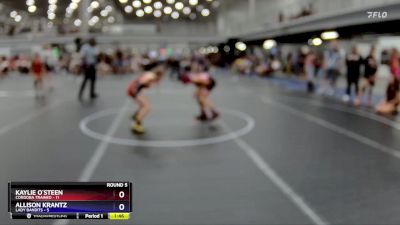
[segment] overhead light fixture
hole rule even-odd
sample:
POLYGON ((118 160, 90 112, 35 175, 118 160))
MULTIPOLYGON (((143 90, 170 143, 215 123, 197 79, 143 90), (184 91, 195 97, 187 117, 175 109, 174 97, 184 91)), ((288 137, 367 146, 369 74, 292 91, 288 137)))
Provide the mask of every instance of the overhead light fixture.
POLYGON ((103 9, 109 12, 111 12, 113 9, 113 7, 109 5, 108 5, 103 9))
POLYGON ((205 8, 203 5, 197 5, 196 8, 197 11, 200 12, 205 8))
POLYGON ((108 11, 104 9, 104 10, 101 11, 100 14, 102 17, 107 17, 109 13, 108 11))
POLYGON ((12 11, 11 13, 10 11, 10 16, 11 18, 15 18, 18 14, 16 11, 12 11))
POLYGON ((209 10, 205 8, 205 9, 202 10, 201 13, 202 16, 206 17, 210 15, 210 10, 209 10))
POLYGON ((57 9, 57 5, 49 5, 49 10, 55 11, 57 9))
POLYGON ((223 49, 225 52, 229 52, 230 50, 230 46, 229 45, 225 45, 223 49))
POLYGON ((324 40, 331 40, 336 39, 340 36, 339 35, 336 31, 325 31, 327 32, 323 32, 321 35, 321 38, 324 40))
POLYGON ((263 44, 263 47, 266 51, 267 50, 271 49, 277 45, 276 41, 272 39, 268 39, 270 40, 265 40, 263 44))
POLYGON ((167 3, 170 4, 174 4, 175 2, 175 0, 167 0, 167 3))
POLYGON ((143 17, 145 13, 144 12, 144 11, 140 9, 136 11, 136 16, 141 17, 143 17))
POLYGON ((82 22, 80 19, 76 19, 74 22, 74 25, 77 27, 81 26, 82 22))
POLYGON ((144 7, 144 12, 148 14, 149 14, 153 12, 153 8, 151 6, 148 6, 144 7))
POLYGON ((191 11, 190 7, 184 7, 183 9, 183 13, 186 15, 190 14, 191 12, 191 11))
POLYGON ((73 2, 71 3, 70 3, 69 7, 75 10, 76 9, 78 8, 78 4, 73 2))
POLYGON ((28 12, 33 13, 37 10, 37 7, 34 5, 32 5, 28 7, 28 12))
POLYGON ((149 4, 153 1, 151 0, 144 0, 142 1, 146 4, 149 4))
POLYGON ((182 2, 178 2, 175 4, 175 8, 178 10, 182 10, 184 8, 184 4, 182 2))
POLYGON ((162 3, 158 1, 154 3, 154 8, 157 9, 161 9, 163 5, 162 4, 162 3))
POLYGON ((218 47, 214 46, 208 46, 206 49, 207 53, 218 53, 219 51, 218 47))
POLYGON ((35 4, 35 0, 27 0, 26 3, 27 6, 31 6, 35 4))
POLYGON ((54 20, 56 16, 54 13, 49 13, 48 16, 49 21, 50 20, 54 20))
POLYGON ((48 3, 51 4, 56 4, 57 2, 57 0, 49 0, 48 3))
POLYGON ((88 13, 92 13, 93 12, 93 8, 89 6, 87 9, 87 11, 88 13))
POLYGON ((176 11, 175 11, 171 13, 171 17, 174 19, 178 19, 179 17, 179 13, 176 11))
POLYGON ((98 1, 94 1, 92 2, 91 2, 90 6, 95 9, 97 9, 100 5, 98 1))
POLYGON ((166 6, 163 11, 164 11, 165 14, 171 14, 172 12, 172 8, 168 6, 166 6))
POLYGON ((68 7, 66 9, 66 13, 68 14, 72 14, 74 10, 72 8, 68 7))
POLYGON ((132 6, 136 8, 140 8, 142 4, 141 5, 141 1, 137 0, 135 0, 132 2, 132 6))
POLYGON ((111 17, 108 17, 107 21, 110 23, 114 23, 115 22, 115 18, 113 16, 109 16, 111 17))
POLYGON ((118 1, 122 4, 125 4, 129 1, 127 0, 120 0, 118 1))
POLYGON ((198 0, 189 0, 189 4, 194 6, 198 4, 198 0))
POLYGON ((16 15, 14 19, 15 21, 16 22, 20 22, 22 19, 21 15, 16 15))
POLYGON ((155 10, 153 14, 154 16, 158 18, 162 16, 162 12, 159 10, 155 10))
POLYGON ((127 13, 131 13, 133 10, 132 6, 128 5, 124 7, 124 11, 127 13))
POLYGON ((194 13, 191 13, 189 16, 189 17, 191 20, 195 20, 197 17, 198 16, 194 13))
POLYGON ((212 4, 213 9, 214 8, 218 8, 220 6, 220 2, 218 1, 213 1, 212 4))
POLYGON ((90 19, 96 23, 99 21, 99 17, 98 16, 94 16, 90 19))
POLYGON ((318 37, 314 38, 309 40, 309 44, 315 46, 319 46, 324 42, 318 37))
POLYGON ((235 48, 240 51, 245 51, 247 49, 247 45, 245 43, 241 42, 237 42, 235 45, 235 48))

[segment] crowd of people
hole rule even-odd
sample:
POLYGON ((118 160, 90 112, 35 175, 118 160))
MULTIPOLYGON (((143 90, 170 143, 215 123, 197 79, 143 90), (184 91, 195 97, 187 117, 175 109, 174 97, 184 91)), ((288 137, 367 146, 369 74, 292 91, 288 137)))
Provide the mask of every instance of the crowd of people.
MULTIPOLYGON (((258 57, 254 54, 243 54, 233 62, 231 68, 237 73, 245 75, 272 76, 278 74, 283 74, 307 81, 306 88, 308 92, 323 95, 332 96, 338 93, 337 80, 342 77, 345 78, 347 84, 345 89, 345 93, 341 96, 341 100, 347 103, 352 103, 357 107, 363 105, 363 99, 367 98, 366 106, 373 107, 373 90, 376 84, 378 73, 378 67, 382 64, 378 61, 375 47, 371 46, 367 55, 361 55, 356 46, 352 46, 350 50, 346 53, 339 45, 338 41, 332 41, 326 49, 305 47, 299 48, 298 51, 291 51, 284 58, 279 50, 274 53, 267 56, 258 57)), ((397 49, 393 48, 388 54, 389 55, 387 65, 390 69, 391 75, 388 80, 388 84, 386 90, 385 100, 375 106, 376 113, 385 114, 396 114, 400 99, 398 94, 400 77, 399 54, 397 49)))
MULTIPOLYGON (((379 63, 376 56, 376 49, 371 45, 368 55, 361 55, 354 45, 346 54, 336 41, 332 41, 326 49, 309 48, 301 48, 297 51, 289 51, 284 58, 279 47, 272 50, 264 57, 260 57, 255 54, 239 54, 229 65, 235 72, 245 75, 256 74, 260 76, 272 76, 276 74, 290 74, 300 79, 306 79, 308 92, 331 96, 338 93, 337 81, 343 72, 347 85, 344 95, 340 98, 345 102, 351 102, 356 106, 363 105, 363 99, 367 98, 366 106, 373 106, 373 90, 377 80, 379 63)), ((93 99, 97 98, 96 87, 96 75, 129 74, 146 71, 146 65, 152 65, 156 57, 152 57, 147 54, 136 54, 118 49, 111 53, 100 52, 95 39, 90 39, 84 43, 80 40, 75 41, 76 50, 68 53, 63 47, 46 45, 42 50, 35 53, 32 57, 22 54, 8 58, 4 56, 0 56, 0 79, 15 71, 24 74, 34 74, 34 87, 40 97, 43 89, 44 78, 46 74, 56 74, 63 70, 69 74, 82 74, 82 81, 78 96, 82 100, 86 85, 90 83, 90 90, 89 97, 93 99)), ((399 103, 400 58, 397 49, 393 48, 390 53, 390 58, 387 63, 390 68, 391 76, 388 82, 385 99, 375 106, 376 112, 384 114, 396 114, 399 103)), ((184 57, 164 57, 163 62, 170 78, 180 79, 183 71, 187 68, 192 66, 194 59, 199 56, 192 55, 184 57)), ((207 60, 209 65, 214 60, 207 60)), ((208 56, 203 56, 204 61, 208 56)))

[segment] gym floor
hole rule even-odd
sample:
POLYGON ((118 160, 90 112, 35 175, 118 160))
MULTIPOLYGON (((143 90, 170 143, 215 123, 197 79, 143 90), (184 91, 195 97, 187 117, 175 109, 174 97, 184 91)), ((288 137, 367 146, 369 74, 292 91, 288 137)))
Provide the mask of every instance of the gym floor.
MULTIPOLYGON (((297 92, 288 92, 266 80, 239 77, 220 72, 217 76, 218 85, 211 98, 222 111, 222 118, 212 123, 201 124, 193 119, 198 112, 193 96, 194 86, 186 86, 166 78, 159 86, 145 92, 151 100, 152 111, 144 124, 148 132, 142 136, 132 135, 130 131, 131 116, 135 109, 134 103, 126 97, 125 90, 132 76, 101 78, 97 81, 100 98, 95 101, 86 100, 79 102, 76 95, 79 85, 73 77, 59 76, 53 78, 55 89, 42 100, 35 100, 31 77, 13 76, 0 81, 0 184, 0 224, 33 224, 32 221, 11 221, 7 212, 7 181, 133 181, 133 212, 129 221, 111 223, 134 224, 400 224, 400 123, 391 118, 379 117, 369 110, 355 108, 334 100, 297 92)), ((107 224, 111 221, 47 221, 39 221, 45 224, 107 224)))

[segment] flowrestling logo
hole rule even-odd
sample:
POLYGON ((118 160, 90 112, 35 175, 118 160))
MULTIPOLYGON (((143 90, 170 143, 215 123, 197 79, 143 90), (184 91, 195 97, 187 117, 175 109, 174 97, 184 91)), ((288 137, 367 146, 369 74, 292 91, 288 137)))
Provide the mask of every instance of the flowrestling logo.
POLYGON ((386 11, 367 11, 367 15, 369 19, 384 19, 388 17, 388 12, 386 11))

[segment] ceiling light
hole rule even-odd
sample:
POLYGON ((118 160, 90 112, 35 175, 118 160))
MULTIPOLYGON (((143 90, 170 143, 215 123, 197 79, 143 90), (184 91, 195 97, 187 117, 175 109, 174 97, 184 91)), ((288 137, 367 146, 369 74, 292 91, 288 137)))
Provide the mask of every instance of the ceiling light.
POLYGON ((30 6, 35 4, 35 1, 33 0, 27 0, 26 3, 27 6, 30 6))
POLYGON ((119 0, 120 3, 125 4, 129 1, 127 0, 119 0))
POLYGON ((205 17, 210 15, 210 10, 209 10, 205 8, 205 10, 204 8, 201 12, 201 15, 205 17))
POLYGON ((109 12, 108 11, 104 9, 104 10, 101 11, 100 14, 102 17, 107 17, 109 12))
POLYGON ((155 10, 153 14, 156 18, 157 16, 157 18, 162 16, 162 12, 159 10, 155 10))
POLYGON ((229 45, 225 45, 223 49, 225 52, 229 52, 230 50, 230 46, 229 45))
POLYGON ((265 40, 263 44, 263 48, 267 50, 271 49, 277 45, 275 44, 277 44, 275 40, 269 39, 270 40, 265 40))
POLYGON ((96 9, 100 6, 99 2, 95 1, 94 1, 89 5, 93 8, 96 9))
POLYGON ((320 46, 323 42, 320 38, 316 37, 316 38, 311 39, 310 44, 316 46, 320 46))
POLYGON ((218 8, 220 6, 220 2, 218 1, 213 1, 212 4, 213 9, 214 8, 218 8))
POLYGON ((31 13, 34 13, 37 9, 38 8, 34 5, 32 5, 28 7, 28 11, 31 13))
POLYGON ((189 17, 191 20, 195 20, 197 17, 198 16, 194 13, 191 13, 189 16, 189 17))
POLYGON ((145 16, 144 15, 144 11, 140 9, 136 11, 136 16, 141 17, 145 16))
POLYGON ((14 22, 19 22, 23 19, 22 18, 20 15, 16 15, 18 16, 15 16, 14 20, 16 21, 14 22))
POLYGON ((141 5, 141 1, 137 0, 136 0, 132 2, 132 6, 136 8, 140 8, 142 4, 141 5))
POLYGON ((115 22, 115 18, 113 16, 109 16, 111 17, 108 17, 107 21, 110 23, 114 23, 115 22))
POLYGON ((49 0, 48 3, 51 4, 56 4, 57 2, 57 0, 49 0))
POLYGON ((239 50, 240 51, 245 51, 247 49, 247 45, 245 43, 241 42, 237 42, 235 45, 235 48, 239 50))
POLYGON ((154 8, 157 9, 161 9, 162 7, 162 3, 158 1, 154 3, 154 8))
POLYGON ((191 13, 191 9, 188 7, 184 7, 183 9, 183 13, 186 15, 190 14, 191 13))
POLYGON ((175 4, 175 8, 178 10, 182 10, 184 8, 184 4, 182 2, 178 2, 175 4))
POLYGON ((144 7, 144 12, 148 14, 149 14, 153 12, 153 8, 151 6, 148 6, 144 7))
POLYGON ((164 11, 165 14, 171 14, 172 10, 172 8, 168 6, 166 6, 163 11, 164 11))
POLYGON ((12 11, 10 14, 10 17, 14 18, 19 14, 15 11, 12 11))
POLYGON ((204 6, 202 5, 198 5, 196 8, 197 11, 200 12, 204 9, 204 6))
POLYGON ((76 19, 74 22, 74 25, 77 27, 81 26, 82 21, 80 19, 76 19))
POLYGON ((99 20, 99 17, 98 16, 94 16, 90 19, 93 20, 96 24, 99 20))
POLYGON ((194 6, 198 4, 198 0, 189 0, 189 4, 194 6))
POLYGON ((153 1, 151 0, 144 0, 142 1, 146 4, 149 4, 153 1))
POLYGON ((107 5, 104 10, 109 11, 107 12, 111 12, 113 10, 112 6, 108 5, 107 5))
POLYGON ((55 11, 57 9, 57 5, 49 5, 49 10, 55 11))
POLYGON ((171 17, 174 19, 178 19, 179 17, 179 13, 176 11, 175 11, 171 13, 171 17))
POLYGON ((73 2, 71 3, 70 3, 69 7, 75 10, 76 9, 78 8, 78 4, 73 2))
POLYGON ((127 13, 131 13, 133 10, 132 6, 128 5, 126 7, 125 5, 124 11, 127 13))
POLYGON ((324 40, 331 40, 336 39, 340 36, 339 35, 336 31, 325 31, 327 32, 323 32, 321 35, 321 38, 324 40))
POLYGON ((167 0, 167 3, 170 4, 174 4, 175 2, 175 0, 167 0))
POLYGON ((48 19, 51 20, 55 19, 56 15, 54 13, 50 13, 49 15, 48 13, 48 19))

